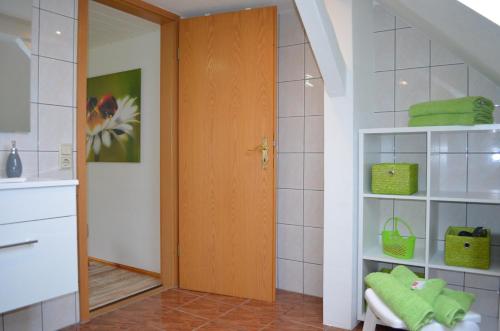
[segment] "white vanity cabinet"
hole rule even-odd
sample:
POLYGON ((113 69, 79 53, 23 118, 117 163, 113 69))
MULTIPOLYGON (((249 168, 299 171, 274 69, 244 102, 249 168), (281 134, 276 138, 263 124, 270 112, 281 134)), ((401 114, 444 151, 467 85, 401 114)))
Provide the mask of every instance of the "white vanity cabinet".
POLYGON ((78 291, 76 204, 76 180, 47 181, 40 180, 30 182, 10 184, 0 184, 0 314, 22 307, 78 291))

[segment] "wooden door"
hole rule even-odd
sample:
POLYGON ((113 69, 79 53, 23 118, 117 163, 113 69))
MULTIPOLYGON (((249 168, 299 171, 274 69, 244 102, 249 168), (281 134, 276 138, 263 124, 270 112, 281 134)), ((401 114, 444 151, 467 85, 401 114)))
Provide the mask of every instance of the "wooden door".
POLYGON ((180 24, 179 44, 180 48, 179 85, 179 256, 180 288, 270 301, 274 300, 275 278, 275 192, 274 140, 276 77, 276 8, 270 7, 182 20, 180 24), (267 165, 262 164, 263 151, 256 148, 265 138, 269 143, 269 159, 267 165))

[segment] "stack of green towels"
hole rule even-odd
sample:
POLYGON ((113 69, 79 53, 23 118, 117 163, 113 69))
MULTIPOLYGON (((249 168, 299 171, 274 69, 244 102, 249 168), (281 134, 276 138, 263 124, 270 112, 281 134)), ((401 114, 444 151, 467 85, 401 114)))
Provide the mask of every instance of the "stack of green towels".
POLYGON ((475 299, 473 294, 465 292, 453 290, 446 288, 447 283, 441 279, 422 279, 405 266, 398 266, 389 273, 381 272, 371 273, 365 277, 365 282, 395 314, 403 320, 411 331, 417 331, 421 329, 426 325, 435 320, 449 328, 453 328, 458 322, 462 321, 465 315, 469 310, 475 299))
POLYGON ((462 98, 427 102, 416 104, 410 107, 409 112, 410 117, 409 122, 409 127, 430 126, 468 125, 483 124, 492 124, 494 121, 493 117, 494 105, 492 101, 486 98, 478 96, 471 96, 462 98))

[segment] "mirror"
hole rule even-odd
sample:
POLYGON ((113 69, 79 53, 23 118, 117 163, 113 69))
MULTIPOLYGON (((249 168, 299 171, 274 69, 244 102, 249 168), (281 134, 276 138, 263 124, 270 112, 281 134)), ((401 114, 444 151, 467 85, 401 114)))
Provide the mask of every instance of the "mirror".
POLYGON ((32 0, 0 0, 0 132, 29 132, 30 128, 30 94, 31 42, 32 0))

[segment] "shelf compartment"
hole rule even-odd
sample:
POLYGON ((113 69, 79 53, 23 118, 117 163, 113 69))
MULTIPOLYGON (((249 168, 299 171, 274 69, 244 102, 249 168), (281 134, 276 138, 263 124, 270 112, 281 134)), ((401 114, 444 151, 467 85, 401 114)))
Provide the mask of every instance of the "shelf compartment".
POLYGON ((394 258, 390 256, 384 254, 381 245, 372 247, 366 249, 363 255, 363 259, 371 261, 388 263, 405 265, 421 267, 425 267, 425 247, 420 245, 419 246, 419 241, 417 238, 417 243, 415 249, 414 258, 410 260, 394 258))
POLYGON ((455 202, 468 203, 491 204, 500 204, 500 193, 490 192, 432 192, 430 198, 431 201, 455 202))
POLYGON ((365 193, 364 192, 363 197, 367 198, 382 199, 403 200, 426 200, 427 198, 427 192, 425 191, 420 191, 412 195, 391 195, 381 194, 365 193))
POLYGON ((490 276, 496 276, 500 277, 500 260, 496 259, 493 253, 491 257, 492 259, 491 264, 489 269, 482 269, 468 268, 456 266, 449 266, 444 263, 444 251, 438 250, 430 257, 429 268, 461 272, 471 273, 490 276))

